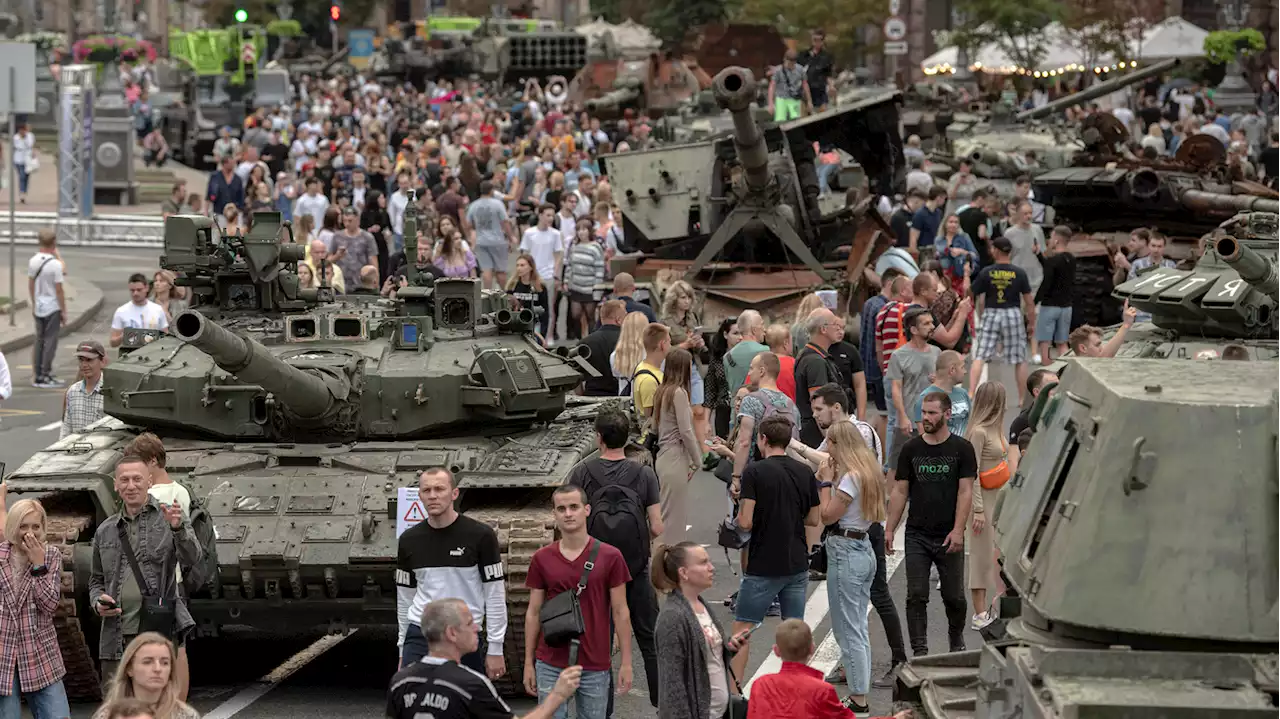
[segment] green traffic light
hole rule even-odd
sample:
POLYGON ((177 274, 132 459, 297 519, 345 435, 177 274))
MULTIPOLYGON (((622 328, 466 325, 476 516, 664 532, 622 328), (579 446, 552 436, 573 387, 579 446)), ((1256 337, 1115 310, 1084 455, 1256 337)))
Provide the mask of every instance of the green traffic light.
POLYGON ((235 20, 239 23, 246 23, 248 15, 245 9, 241 8, 236 10, 234 16, 235 20))

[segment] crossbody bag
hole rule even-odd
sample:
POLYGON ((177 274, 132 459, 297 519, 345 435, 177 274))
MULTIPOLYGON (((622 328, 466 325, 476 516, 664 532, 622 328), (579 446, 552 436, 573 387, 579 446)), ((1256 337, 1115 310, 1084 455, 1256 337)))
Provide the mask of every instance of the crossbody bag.
POLYGON ((570 590, 562 592, 545 602, 540 609, 539 618, 544 641, 551 647, 567 646, 571 640, 580 638, 585 633, 585 625, 581 610, 579 596, 586 586, 600 549, 600 541, 593 539, 591 551, 585 564, 578 584, 570 590))
POLYGON ((172 640, 176 632, 177 624, 176 609, 177 597, 169 598, 164 597, 164 590, 167 585, 168 565, 162 566, 159 591, 153 592, 145 580, 128 537, 127 530, 122 520, 118 525, 124 554, 130 566, 142 596, 142 604, 139 621, 139 633, 156 632, 172 640))

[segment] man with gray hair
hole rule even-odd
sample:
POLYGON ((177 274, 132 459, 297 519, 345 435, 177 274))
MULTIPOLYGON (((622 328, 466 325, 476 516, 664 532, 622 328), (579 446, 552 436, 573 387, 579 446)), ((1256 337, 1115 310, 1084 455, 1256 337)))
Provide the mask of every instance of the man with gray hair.
POLYGON ((806 321, 809 338, 808 342, 797 357, 795 368, 796 404, 801 418, 799 433, 801 441, 809 447, 816 447, 823 442, 823 430, 816 424, 811 404, 811 395, 824 385, 830 383, 842 384, 842 376, 829 355, 830 346, 844 338, 844 322, 829 309, 817 308, 811 312, 806 321))
POLYGON ((725 354, 724 361, 728 389, 731 396, 745 383, 752 359, 758 354, 769 350, 768 346, 764 344, 766 328, 765 321, 759 312, 748 309, 741 312, 737 325, 742 336, 742 340, 725 354))
MULTIPOLYGON (((426 716, 442 719, 509 719, 515 716, 499 695, 489 678, 460 662, 463 657, 477 651, 479 627, 466 604, 462 599, 447 598, 430 602, 422 609, 421 628, 429 647, 429 654, 403 668, 392 677, 387 699, 386 716, 392 719, 415 719, 426 716)), ((551 719, 578 687, 582 667, 572 666, 560 672, 554 687, 544 702, 525 715, 525 719, 551 719)))

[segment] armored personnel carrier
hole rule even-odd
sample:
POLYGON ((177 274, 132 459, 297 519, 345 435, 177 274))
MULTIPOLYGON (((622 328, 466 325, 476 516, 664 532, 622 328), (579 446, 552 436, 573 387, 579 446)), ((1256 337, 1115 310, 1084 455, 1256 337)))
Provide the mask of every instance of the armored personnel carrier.
MULTIPOLYGON (((194 296, 192 309, 174 318, 172 332, 109 364, 101 388, 108 418, 39 452, 7 478, 10 493, 39 498, 50 512, 50 541, 64 545, 63 604, 56 621, 72 695, 87 699, 97 696, 97 621, 88 608, 87 585, 94 528, 117 507, 112 471, 125 445, 142 430, 155 431, 166 443, 169 473, 205 504, 216 525, 219 575, 189 601, 199 637, 216 637, 227 624, 265 631, 342 631, 355 626, 396 626, 396 526, 422 510, 400 504, 399 492, 428 467, 446 466, 460 479, 462 511, 496 527, 508 576, 507 690, 520 686, 523 674, 525 578, 532 553, 552 540, 549 494, 595 446, 588 408, 566 414, 566 397, 591 370, 580 353, 552 354, 530 338, 537 319, 529 309, 513 310, 501 293, 484 293, 476 280, 439 280, 430 286, 412 264, 396 299, 336 297, 329 288, 300 289, 296 271, 305 249, 281 238, 290 234, 276 213, 257 213, 253 229, 244 237, 220 238, 205 217, 169 217, 161 266, 175 271, 194 296)), ((415 230, 407 229, 407 256, 416 257, 415 230)))

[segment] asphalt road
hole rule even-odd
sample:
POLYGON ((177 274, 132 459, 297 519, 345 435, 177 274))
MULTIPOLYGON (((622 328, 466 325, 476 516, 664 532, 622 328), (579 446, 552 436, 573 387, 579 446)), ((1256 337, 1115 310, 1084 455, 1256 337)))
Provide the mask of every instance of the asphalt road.
MULTIPOLYGON (((190 646, 193 680, 191 703, 208 719, 301 719, 319 716, 340 716, 350 719, 382 717, 385 689, 396 665, 394 630, 361 629, 343 638, 314 635, 229 636, 214 640, 197 640, 190 646)), ((74 347, 82 338, 93 337, 105 342, 113 310, 128 300, 126 278, 135 270, 149 274, 156 266, 157 251, 69 248, 63 253, 72 271, 93 281, 107 296, 98 316, 78 332, 62 339, 54 372, 67 380, 75 376, 74 347)), ((30 354, 25 350, 8 357, 15 379, 15 394, 0 411, 0 458, 11 472, 36 450, 56 440, 61 410, 61 391, 30 388, 30 354)), ((698 473, 688 499, 694 508, 688 515, 701 522, 690 527, 690 538, 709 545, 717 569, 716 586, 704 597, 726 625, 733 620, 721 601, 737 587, 737 558, 731 569, 722 550, 715 546, 715 526, 724 509, 723 485, 706 473, 698 473)), ((812 582, 805 615, 820 649, 812 662, 826 671, 836 662, 824 583, 812 582)), ((616 718, 635 719, 657 716, 648 699, 638 649, 635 653, 635 689, 617 701, 616 718)), ((771 618, 753 635, 748 677, 777 671, 777 658, 770 658, 777 618, 771 618)), ((879 620, 873 613, 869 621, 874 678, 888 670, 890 655, 879 620)), ((945 617, 936 591, 930 604, 930 645, 936 652, 946 648, 945 617)), ((889 560, 891 592, 901 613, 905 600, 905 581, 898 556, 889 560)), ((891 690, 872 689, 871 702, 873 713, 888 714, 891 704, 891 690)), ((88 718, 96 707, 78 704, 71 713, 75 719, 88 718)), ((531 699, 511 703, 519 714, 532 707, 531 699)), ((977 647, 982 639, 972 631, 967 632, 968 647, 977 647)))

